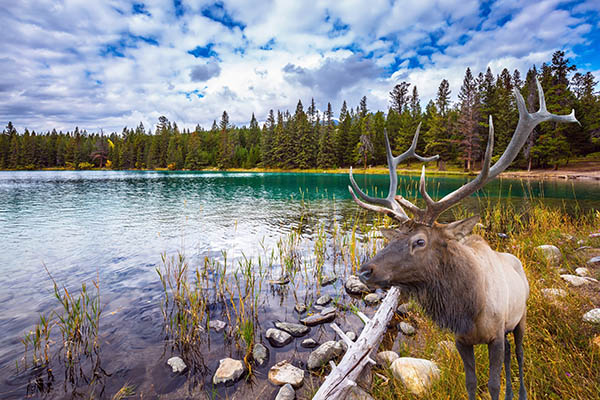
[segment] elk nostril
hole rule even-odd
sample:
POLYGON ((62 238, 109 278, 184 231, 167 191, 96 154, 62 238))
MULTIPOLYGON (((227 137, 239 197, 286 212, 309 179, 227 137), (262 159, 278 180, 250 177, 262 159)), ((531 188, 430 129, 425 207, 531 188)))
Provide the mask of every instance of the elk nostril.
POLYGON ((363 267, 360 272, 359 274, 359 278, 363 281, 367 281, 371 277, 373 272, 373 268, 371 267, 363 267))

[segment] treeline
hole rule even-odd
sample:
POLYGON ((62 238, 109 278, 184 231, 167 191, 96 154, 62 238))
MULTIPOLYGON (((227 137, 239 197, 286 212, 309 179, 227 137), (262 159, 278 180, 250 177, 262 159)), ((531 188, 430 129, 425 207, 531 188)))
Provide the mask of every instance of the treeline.
POLYGON ((498 158, 507 146, 518 120, 518 113, 512 92, 514 87, 522 93, 531 112, 539 108, 535 80, 537 76, 544 88, 548 111, 566 115, 573 108, 581 125, 571 124, 543 123, 531 134, 519 158, 520 167, 546 167, 600 150, 600 99, 595 90, 595 77, 590 73, 580 74, 561 51, 556 51, 550 63, 544 63, 538 71, 534 65, 523 78, 518 70, 511 72, 505 69, 497 76, 490 69, 475 76, 468 67, 455 105, 451 103, 449 84, 445 79, 440 83, 436 99, 431 101, 422 109, 417 88, 406 81, 397 84, 390 93, 390 107, 387 113, 369 111, 366 96, 355 109, 344 103, 336 120, 330 103, 325 112, 318 111, 313 100, 306 110, 300 100, 293 115, 288 111, 270 111, 262 128, 253 114, 248 127, 235 127, 230 124, 228 114, 224 111, 218 123, 214 121, 211 129, 180 130, 176 123, 161 116, 153 134, 141 124, 135 128, 124 128, 120 134, 88 133, 77 128, 72 132, 58 132, 54 130, 41 134, 26 130, 19 134, 10 121, 0 136, 0 169, 34 169, 59 167, 85 169, 94 167, 120 169, 162 168, 195 170, 209 167, 228 168, 252 168, 257 167, 295 169, 345 167, 352 165, 382 165, 386 163, 384 129, 388 132, 394 150, 398 153, 409 147, 418 124, 422 124, 417 151, 425 155, 440 154, 439 168, 443 169, 447 163, 458 164, 469 170, 481 161, 488 133, 488 114, 494 117, 495 137, 494 158, 498 158))

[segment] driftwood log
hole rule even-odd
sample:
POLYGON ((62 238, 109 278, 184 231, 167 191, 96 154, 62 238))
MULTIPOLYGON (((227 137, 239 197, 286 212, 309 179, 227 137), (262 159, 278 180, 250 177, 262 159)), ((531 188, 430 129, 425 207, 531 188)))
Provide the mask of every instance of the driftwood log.
POLYGON ((374 364, 371 354, 376 351, 387 329, 387 325, 395 311, 399 300, 400 290, 396 287, 392 287, 387 294, 373 317, 369 319, 362 313, 358 314, 366 325, 356 341, 352 342, 334 322, 330 326, 348 345, 348 349, 338 365, 332 364, 332 370, 323 383, 312 400, 328 400, 345 399, 347 390, 357 385, 356 382, 364 368, 369 364, 374 364))

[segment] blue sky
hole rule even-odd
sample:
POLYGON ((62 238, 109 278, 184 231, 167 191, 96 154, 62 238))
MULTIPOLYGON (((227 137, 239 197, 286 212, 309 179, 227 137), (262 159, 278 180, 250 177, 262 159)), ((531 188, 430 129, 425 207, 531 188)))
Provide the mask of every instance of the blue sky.
POLYGON ((505 67, 525 73, 530 66, 549 61, 554 51, 563 49, 579 70, 600 76, 600 0, 484 1, 458 0, 294 2, 288 1, 239 1, 205 2, 181 0, 121 1, 53 0, 17 0, 0 4, 0 125, 11 121, 19 128, 72 130, 75 126, 92 131, 121 131, 124 126, 136 126, 140 121, 152 128, 161 114, 183 127, 193 128, 197 123, 207 127, 227 109, 232 124, 247 125, 253 111, 261 122, 271 108, 294 110, 299 99, 307 106, 313 96, 320 110, 330 101, 337 115, 344 99, 353 107, 364 94, 371 110, 387 110, 389 92, 397 82, 406 81, 418 87, 423 104, 435 95, 441 79, 448 78, 454 97, 458 92, 467 66, 477 73, 490 66, 496 75, 505 67))

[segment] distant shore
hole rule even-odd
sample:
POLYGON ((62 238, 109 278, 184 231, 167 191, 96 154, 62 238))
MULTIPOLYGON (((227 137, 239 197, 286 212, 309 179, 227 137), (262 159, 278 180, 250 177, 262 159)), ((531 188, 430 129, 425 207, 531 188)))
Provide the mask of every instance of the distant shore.
MULTIPOLYGON (((571 180, 595 180, 600 181, 600 161, 587 161, 575 163, 569 166, 561 168, 557 170, 549 169, 518 170, 506 171, 500 174, 500 178, 521 179, 529 179, 544 180, 548 179, 571 180)), ((314 173, 337 174, 347 174, 350 168, 316 169, 285 169, 263 168, 253 168, 249 169, 239 168, 220 169, 214 168, 208 168, 195 171, 211 172, 245 172, 268 173, 279 173, 283 172, 296 173, 314 173)), ((479 171, 473 171, 469 172, 458 169, 453 169, 440 171, 432 165, 427 167, 426 171, 428 176, 475 176, 479 171)), ((366 169, 360 167, 352 169, 355 174, 384 175, 388 175, 388 169, 384 166, 371 166, 366 169)), ((402 175, 420 175, 422 169, 415 164, 415 168, 404 168, 398 169, 398 173, 402 175)), ((144 169, 140 169, 122 170, 125 171, 169 171, 165 168, 157 168, 152 170, 144 169)), ((72 169, 62 168, 44 168, 43 171, 73 171, 72 169)), ((111 169, 105 169, 94 168, 93 171, 107 170, 111 169)))

